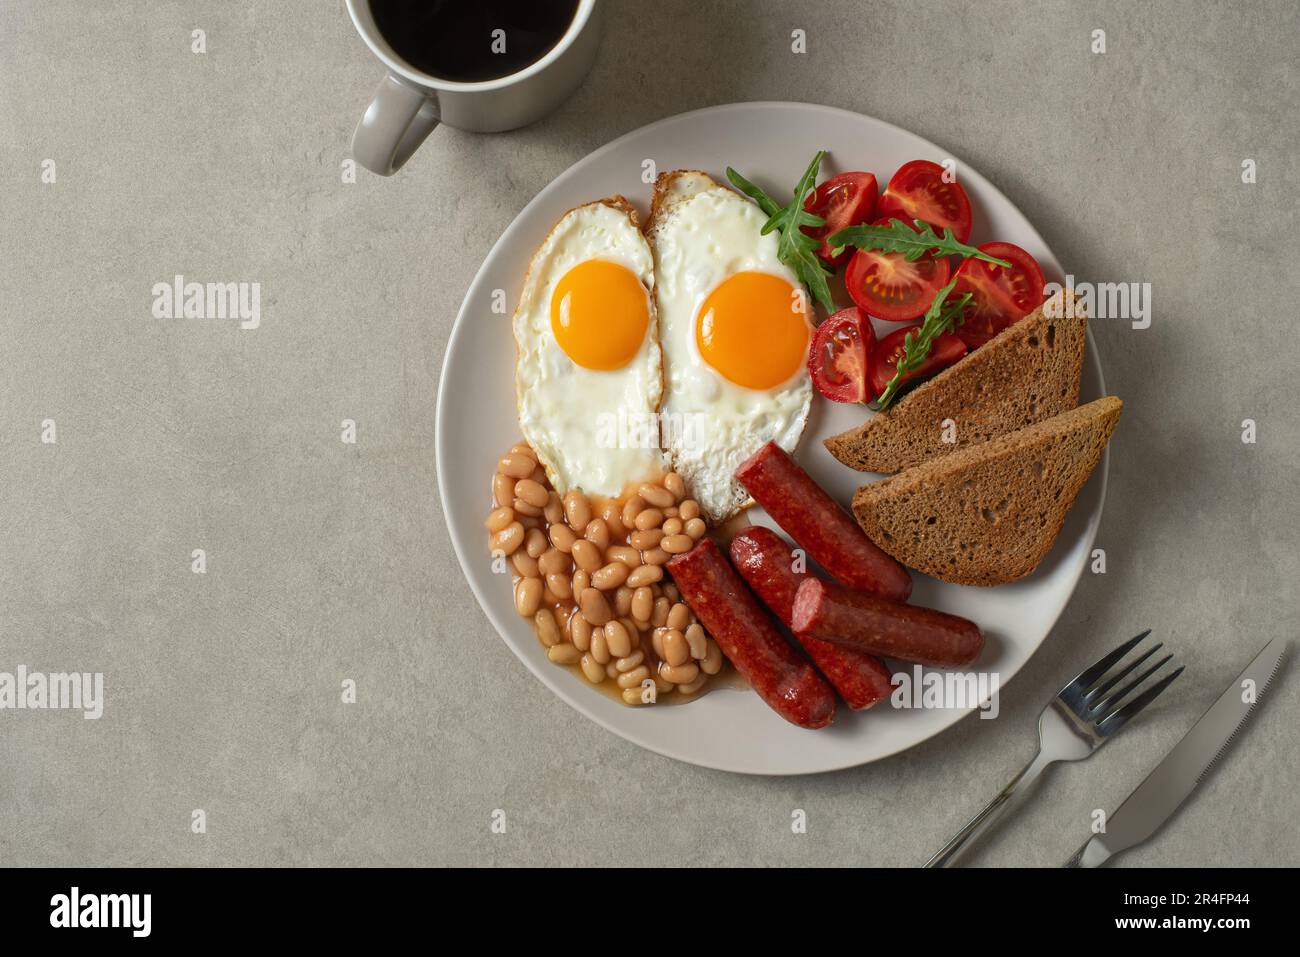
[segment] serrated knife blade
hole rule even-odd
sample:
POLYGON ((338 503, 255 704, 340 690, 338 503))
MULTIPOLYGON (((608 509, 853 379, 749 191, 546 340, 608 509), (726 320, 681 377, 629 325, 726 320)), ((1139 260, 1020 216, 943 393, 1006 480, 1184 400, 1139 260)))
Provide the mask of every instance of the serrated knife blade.
POLYGON ((1117 854, 1147 840, 1175 813, 1213 766, 1258 704, 1284 659, 1287 643, 1282 639, 1273 639, 1267 645, 1147 777, 1106 821, 1106 832, 1095 835, 1080 848, 1067 863, 1066 867, 1095 867, 1117 854))

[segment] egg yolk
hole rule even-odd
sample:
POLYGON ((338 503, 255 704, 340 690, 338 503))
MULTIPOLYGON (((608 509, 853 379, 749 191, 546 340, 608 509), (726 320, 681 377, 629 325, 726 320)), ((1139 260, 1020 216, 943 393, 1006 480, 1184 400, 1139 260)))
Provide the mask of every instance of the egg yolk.
POLYGON ((711 292, 700 309, 696 326, 696 342, 704 360, 731 382, 753 389, 769 389, 785 382, 801 368, 806 361, 809 336, 809 321, 805 294, 781 277, 751 270, 732 275, 711 292))
POLYGON ((615 370, 629 363, 639 352, 649 324, 648 294, 637 275, 624 266, 605 260, 586 260, 573 267, 557 282, 550 305, 552 331, 561 348, 577 365, 594 370, 615 370))

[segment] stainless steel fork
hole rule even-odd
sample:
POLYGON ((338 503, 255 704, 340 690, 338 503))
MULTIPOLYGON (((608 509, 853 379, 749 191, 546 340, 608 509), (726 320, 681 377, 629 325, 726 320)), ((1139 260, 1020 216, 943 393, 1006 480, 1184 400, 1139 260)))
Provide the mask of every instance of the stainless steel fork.
POLYGON ((1112 693, 1111 689, 1163 646, 1157 643, 1111 677, 1105 676, 1150 633, 1148 629, 1094 663, 1064 687, 1042 712, 1039 719, 1039 751, 1029 765, 929 862, 926 867, 951 867, 973 841, 988 830, 1009 808, 1013 797, 1027 788, 1048 765, 1057 761, 1076 761, 1088 757, 1169 686, 1184 671, 1181 666, 1134 696, 1136 689, 1174 656, 1166 655, 1124 687, 1112 693))

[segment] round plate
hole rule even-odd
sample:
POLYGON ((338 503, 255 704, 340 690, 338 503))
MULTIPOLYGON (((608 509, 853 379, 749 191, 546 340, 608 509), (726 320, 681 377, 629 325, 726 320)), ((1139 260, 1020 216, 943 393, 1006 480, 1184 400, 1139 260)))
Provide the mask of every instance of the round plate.
MULTIPOLYGON (((884 704, 860 714, 841 706, 832 727, 807 731, 785 722, 748 689, 719 688, 686 705, 630 708, 588 685, 579 674, 549 662, 529 623, 515 614, 510 576, 493 572, 482 522, 490 503, 489 485, 497 458, 520 438, 513 393, 514 351, 510 319, 532 253, 566 210, 598 198, 622 193, 646 215, 654 170, 701 169, 723 183, 730 164, 775 196, 786 196, 818 148, 830 150, 821 176, 852 169, 874 170, 883 189, 893 171, 910 159, 946 160, 951 154, 916 135, 876 119, 818 105, 761 102, 721 106, 678 115, 631 132, 586 156, 549 184, 518 215, 492 249, 468 290, 447 347, 439 390, 436 427, 437 475, 450 535, 468 582, 492 624, 523 663, 560 697, 596 723, 642 747, 693 764, 735 772, 778 775, 821 772, 868 763, 912 747, 949 727, 972 709, 902 710, 884 704), (507 315, 493 311, 493 291, 506 291, 507 315)), ((1033 575, 1009 585, 985 589, 944 584, 914 573, 913 602, 970 618, 984 629, 988 644, 973 669, 996 672, 1003 687, 1042 643, 1065 606, 1085 566, 1102 510, 1107 464, 1105 457, 1077 500, 1053 549, 1033 575)), ((1026 218, 993 185, 958 159, 958 176, 970 196, 974 214, 973 243, 997 239, 1018 244, 1036 257, 1049 281, 1064 278, 1059 263, 1026 218)), ((796 458, 841 503, 847 502, 864 477, 836 462, 820 441, 863 420, 863 409, 817 398, 796 458)), ((1104 395, 1101 370, 1090 334, 1080 402, 1104 395)), ((755 523, 770 523, 761 509, 749 513, 755 523)))

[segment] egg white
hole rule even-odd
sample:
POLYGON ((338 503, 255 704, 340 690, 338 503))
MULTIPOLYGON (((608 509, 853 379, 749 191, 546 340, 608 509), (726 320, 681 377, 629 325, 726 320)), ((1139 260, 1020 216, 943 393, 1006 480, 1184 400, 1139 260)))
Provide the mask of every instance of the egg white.
POLYGON ((704 360, 696 340, 696 319, 705 298, 727 278, 742 271, 764 272, 780 277, 802 292, 797 275, 777 258, 777 233, 760 234, 766 217, 756 205, 701 173, 678 171, 660 188, 650 234, 655 260, 655 287, 667 383, 662 415, 664 447, 706 517, 714 524, 725 520, 749 502, 748 492, 732 477, 737 466, 770 440, 793 452, 807 422, 813 390, 805 361, 785 383, 771 389, 755 390, 731 382, 704 360))
POLYGON ((516 393, 520 427, 559 493, 577 487, 592 495, 617 496, 629 484, 656 477, 666 471, 656 429, 651 431, 647 448, 632 427, 654 419, 663 395, 663 366, 653 294, 655 280, 652 253, 637 224, 634 210, 619 197, 579 206, 562 217, 533 256, 513 320, 513 330, 517 348, 516 393), (616 370, 590 370, 575 363, 559 346, 551 327, 551 300, 557 282, 575 265, 594 258, 621 264, 636 274, 647 291, 649 325, 640 349, 629 363, 616 370))

